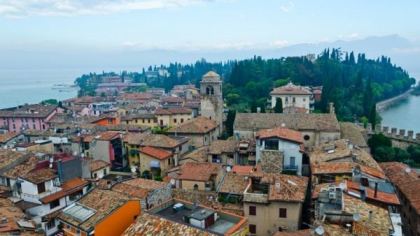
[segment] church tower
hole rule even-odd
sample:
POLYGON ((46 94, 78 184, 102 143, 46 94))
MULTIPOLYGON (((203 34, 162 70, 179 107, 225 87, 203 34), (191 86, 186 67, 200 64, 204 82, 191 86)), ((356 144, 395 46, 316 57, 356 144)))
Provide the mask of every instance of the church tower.
POLYGON ((200 83, 201 105, 201 115, 217 122, 219 129, 219 136, 223 131, 223 115, 224 105, 222 91, 222 82, 220 76, 216 72, 210 71, 204 75, 200 83))

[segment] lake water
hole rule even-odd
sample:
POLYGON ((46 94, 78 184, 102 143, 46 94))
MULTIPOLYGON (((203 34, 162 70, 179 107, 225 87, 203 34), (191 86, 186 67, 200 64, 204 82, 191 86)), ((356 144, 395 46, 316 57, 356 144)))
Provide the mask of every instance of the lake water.
POLYGON ((52 98, 53 99, 62 100, 73 97, 77 95, 77 90, 75 89, 68 91, 61 91, 51 88, 56 84, 66 84, 71 85, 76 77, 80 76, 80 72, 71 70, 57 70, 43 69, 45 70, 38 69, 26 70, 4 69, 0 69, 0 108, 3 108, 15 106, 26 103, 37 103, 43 100, 52 98))
POLYGON ((415 134, 420 132, 420 96, 409 96, 409 97, 394 105, 382 112, 380 114, 382 118, 382 126, 394 127, 399 129, 414 130, 415 134))

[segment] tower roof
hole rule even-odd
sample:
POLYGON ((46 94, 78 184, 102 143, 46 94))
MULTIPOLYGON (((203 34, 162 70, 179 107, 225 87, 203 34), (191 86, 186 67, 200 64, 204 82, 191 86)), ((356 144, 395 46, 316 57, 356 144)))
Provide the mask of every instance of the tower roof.
POLYGON ((203 82, 218 82, 222 81, 220 79, 220 75, 213 71, 211 71, 207 72, 204 76, 203 74, 202 81, 203 82))

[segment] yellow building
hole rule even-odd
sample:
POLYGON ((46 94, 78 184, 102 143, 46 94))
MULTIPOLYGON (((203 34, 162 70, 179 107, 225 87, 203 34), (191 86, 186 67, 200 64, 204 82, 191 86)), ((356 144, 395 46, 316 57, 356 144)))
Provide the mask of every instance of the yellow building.
POLYGON ((168 170, 174 166, 174 162, 172 153, 168 151, 161 149, 148 146, 139 149, 140 156, 140 170, 142 174, 145 171, 150 171, 152 174, 152 176, 164 176, 168 170))
POLYGON ((177 107, 173 108, 169 108, 165 109, 161 108, 156 110, 155 113, 156 116, 158 121, 158 125, 162 127, 173 127, 182 124, 187 121, 192 119, 193 118, 193 114, 191 109, 182 107, 177 107))
POLYGON ((122 117, 121 119, 121 123, 124 124, 133 125, 143 127, 154 127, 158 125, 158 121, 156 116, 152 114, 134 114, 136 115, 131 115, 122 117))

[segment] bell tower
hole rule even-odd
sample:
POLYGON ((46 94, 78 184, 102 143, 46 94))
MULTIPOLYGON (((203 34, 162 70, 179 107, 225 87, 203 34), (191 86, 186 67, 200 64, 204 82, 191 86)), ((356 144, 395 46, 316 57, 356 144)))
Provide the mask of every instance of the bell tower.
POLYGON ((201 105, 201 115, 217 122, 219 129, 219 136, 223 131, 223 111, 224 107, 222 89, 222 82, 220 76, 216 72, 210 71, 204 75, 200 83, 201 105))

